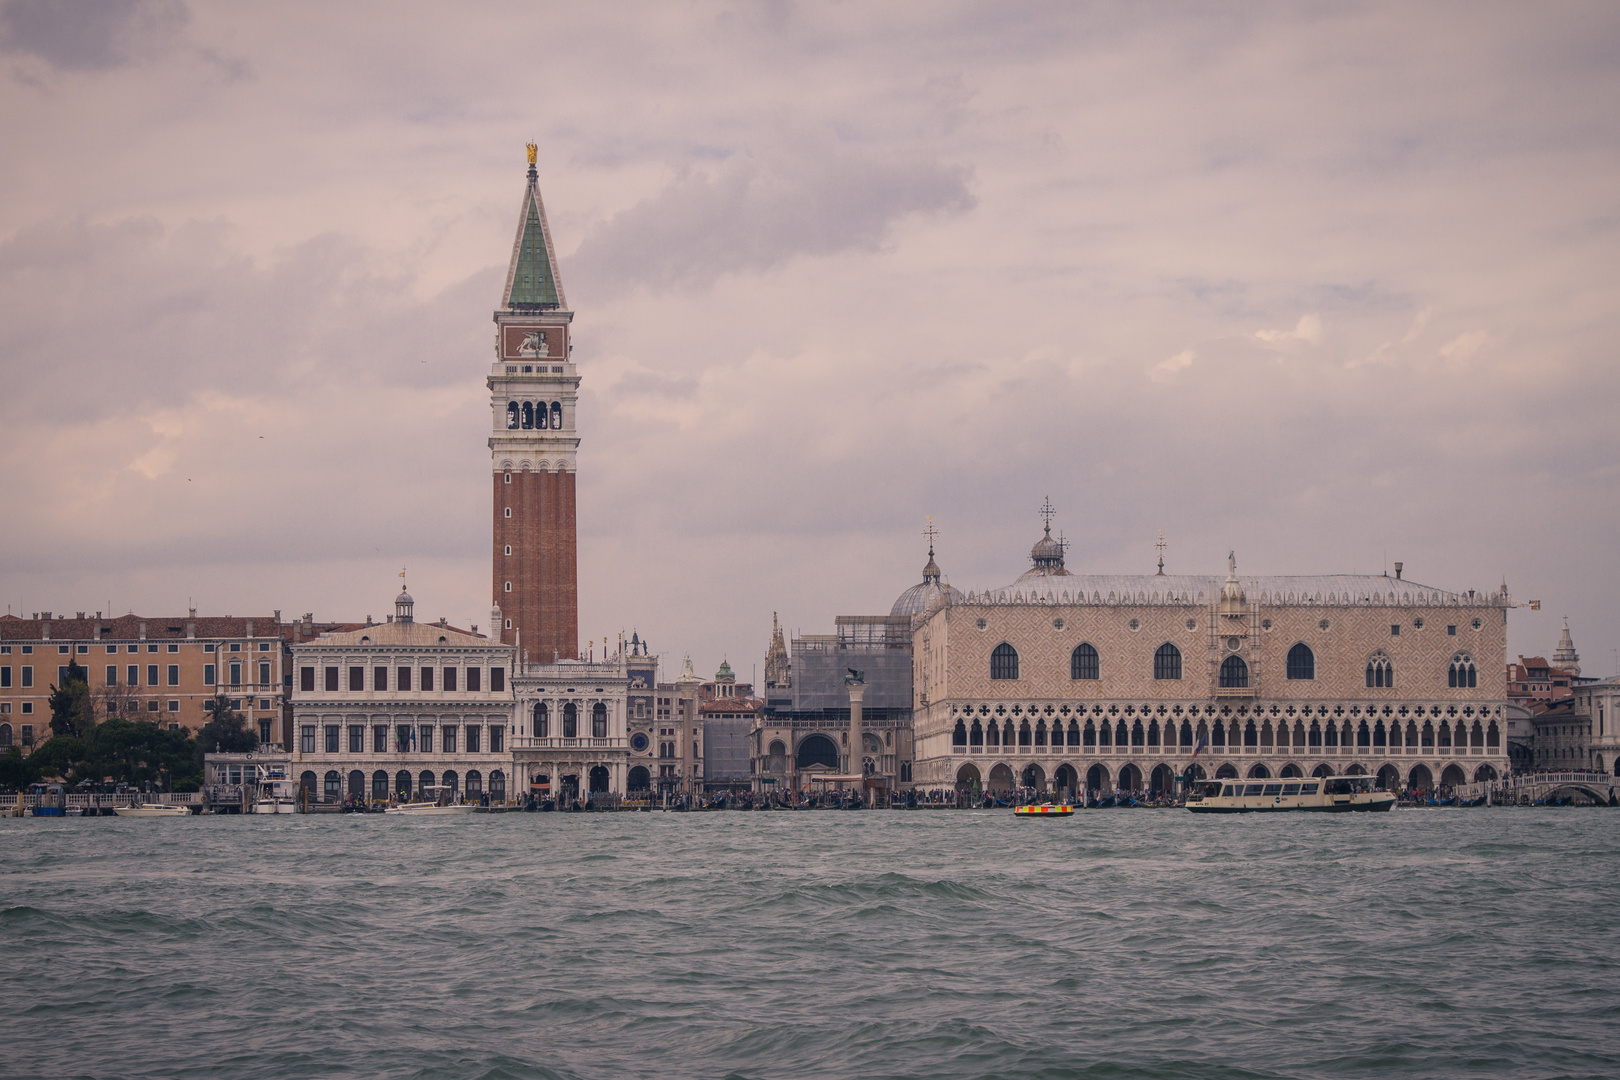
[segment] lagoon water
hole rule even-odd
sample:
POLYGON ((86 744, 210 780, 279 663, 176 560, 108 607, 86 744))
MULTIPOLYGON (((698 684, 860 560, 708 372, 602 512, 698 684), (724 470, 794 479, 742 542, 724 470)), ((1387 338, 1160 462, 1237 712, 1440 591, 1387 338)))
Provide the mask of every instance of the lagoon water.
POLYGON ((1204 818, 1177 811, 1089 811, 1061 821, 1017 821, 1006 811, 527 815, 401 820, 388 815, 0 821, 0 944, 6 961, 0 1070, 6 1077, 913 1077, 917 1078, 1600 1077, 1620 1076, 1620 810, 1480 809, 1204 818))

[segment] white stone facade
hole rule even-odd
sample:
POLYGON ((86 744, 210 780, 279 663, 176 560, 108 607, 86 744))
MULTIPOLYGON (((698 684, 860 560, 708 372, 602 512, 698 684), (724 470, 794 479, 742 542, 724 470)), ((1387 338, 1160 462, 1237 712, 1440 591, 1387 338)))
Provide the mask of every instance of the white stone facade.
POLYGON ((629 743, 626 711, 629 675, 623 654, 609 662, 564 661, 553 664, 521 664, 513 680, 516 703, 516 729, 512 741, 513 769, 519 792, 571 802, 599 793, 623 797, 627 786, 629 743))
POLYGON ((1620 777, 1620 710, 1620 677, 1612 677, 1598 682, 1576 686, 1574 693, 1573 713, 1580 723, 1585 723, 1589 736, 1586 767, 1620 777))
POLYGON ((470 802, 488 796, 492 802, 512 797, 510 733, 513 715, 513 648, 494 640, 439 625, 413 622, 411 597, 402 592, 392 621, 342 633, 328 634, 293 647, 293 716, 292 777, 304 781, 313 799, 336 802, 358 796, 372 802, 420 796, 422 788, 452 788, 470 802))

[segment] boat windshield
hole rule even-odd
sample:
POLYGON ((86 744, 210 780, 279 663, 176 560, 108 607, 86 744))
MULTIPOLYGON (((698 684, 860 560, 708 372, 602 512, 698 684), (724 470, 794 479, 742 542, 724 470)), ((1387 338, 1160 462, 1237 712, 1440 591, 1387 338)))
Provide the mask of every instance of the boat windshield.
POLYGON ((1343 795, 1367 792, 1371 790, 1372 777, 1359 776, 1357 777, 1335 777, 1328 780, 1326 788, 1328 794, 1343 795))

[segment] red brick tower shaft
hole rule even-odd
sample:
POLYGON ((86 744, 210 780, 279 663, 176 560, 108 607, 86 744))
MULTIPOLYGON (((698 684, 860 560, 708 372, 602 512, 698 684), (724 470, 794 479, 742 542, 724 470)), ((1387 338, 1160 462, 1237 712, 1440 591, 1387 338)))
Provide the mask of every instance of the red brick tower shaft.
POLYGON ((520 645, 530 662, 547 662, 578 657, 577 545, 575 500, 578 438, 574 420, 579 378, 571 357, 570 326, 573 313, 567 309, 537 179, 535 148, 531 146, 526 190, 501 306, 494 311, 496 358, 487 383, 492 395, 493 541, 492 584, 502 642, 520 645))

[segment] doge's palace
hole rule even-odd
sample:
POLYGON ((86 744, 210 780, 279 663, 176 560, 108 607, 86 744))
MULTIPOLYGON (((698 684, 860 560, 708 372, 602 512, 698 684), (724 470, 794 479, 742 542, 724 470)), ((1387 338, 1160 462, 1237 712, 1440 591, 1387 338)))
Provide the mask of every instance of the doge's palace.
POLYGON ((1396 575, 1247 576, 1231 557, 1226 577, 1164 574, 1144 575, 1074 575, 1065 570, 1063 545, 1051 537, 1049 506, 1046 533, 1031 550, 1031 568, 1008 587, 942 597, 913 619, 916 779, 918 785, 999 790, 1019 785, 1046 790, 1169 789, 1177 776, 1282 777, 1339 773, 1376 775, 1385 787, 1431 788, 1497 778, 1508 771, 1504 734, 1507 592, 1451 591, 1406 580, 1396 562, 1396 575))

